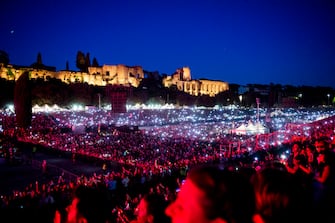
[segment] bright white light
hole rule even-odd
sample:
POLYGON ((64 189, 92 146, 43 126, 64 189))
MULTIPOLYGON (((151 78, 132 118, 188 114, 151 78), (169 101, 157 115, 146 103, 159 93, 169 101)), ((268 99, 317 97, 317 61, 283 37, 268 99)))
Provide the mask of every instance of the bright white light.
POLYGON ((72 108, 74 111, 79 111, 84 110, 84 107, 82 105, 78 104, 74 104, 73 103, 72 108))
POLYGON ((14 112, 14 105, 12 104, 8 104, 7 107, 11 112, 14 112))

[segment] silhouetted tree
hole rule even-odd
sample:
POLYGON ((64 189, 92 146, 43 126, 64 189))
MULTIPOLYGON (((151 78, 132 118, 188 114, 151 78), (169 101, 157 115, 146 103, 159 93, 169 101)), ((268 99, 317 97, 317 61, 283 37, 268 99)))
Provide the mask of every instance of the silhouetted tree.
POLYGON ((92 104, 93 97, 94 95, 92 86, 91 86, 86 83, 82 84, 83 83, 72 83, 68 85, 69 93, 69 101, 72 103, 79 103, 84 105, 88 105, 92 104))
POLYGON ((15 84, 14 93, 14 104, 16 116, 16 122, 18 127, 26 128, 30 126, 31 125, 32 113, 32 102, 31 85, 28 71, 25 71, 19 78, 16 82, 15 84))
POLYGON ((53 78, 49 78, 46 82, 43 78, 39 78, 37 79, 33 79, 31 80, 32 90, 32 104, 44 105, 46 104, 51 105, 56 104, 60 106, 68 106, 70 102, 71 95, 69 91, 70 90, 68 84, 67 84, 63 82, 59 79, 53 78))
POLYGON ((42 57, 40 51, 37 56, 37 61, 35 62, 39 65, 40 65, 44 64, 42 62, 42 57))
POLYGON ((0 50, 0 63, 3 63, 5 66, 9 64, 9 58, 8 54, 4 51, 0 50))
POLYGON ((207 95, 200 95, 202 96, 197 96, 195 101, 195 105, 200 106, 210 107, 214 107, 215 105, 215 97, 211 97, 207 95))
POLYGON ((86 53, 85 62, 85 71, 87 72, 88 71, 88 67, 92 66, 91 65, 90 58, 90 54, 88 53, 86 53))
POLYGON ((0 95, 0 108, 6 105, 6 104, 13 103, 14 94, 14 90, 15 82, 14 80, 7 80, 3 78, 0 78, 0 90, 1 88, 0 95))
POLYGON ((177 105, 184 106, 184 105, 189 106, 196 105, 196 101, 197 97, 195 96, 193 96, 184 92, 178 92, 176 95, 175 100, 177 105))
POLYGON ((281 94, 282 90, 282 86, 279 84, 274 85, 273 83, 270 83, 270 89, 269 96, 268 107, 272 107, 280 102, 280 99, 279 101, 281 94))
POLYGON ((216 104, 225 106, 229 104, 230 101, 228 100, 231 96, 231 92, 229 91, 225 91, 218 93, 215 97, 215 102, 216 104))
POLYGON ((92 67, 99 67, 99 64, 96 58, 94 56, 92 63, 92 67))
POLYGON ((77 52, 76 62, 76 66, 80 71, 84 72, 86 67, 86 62, 84 53, 80 51, 77 52))
POLYGON ((46 69, 46 65, 45 67, 44 64, 42 62, 42 56, 40 52, 37 54, 37 57, 36 62, 35 62, 32 64, 31 65, 32 68, 37 69, 46 69))
POLYGON ((239 102, 239 98, 238 100, 239 95, 239 91, 240 85, 236 84, 230 84, 228 90, 218 93, 215 97, 214 103, 218 105, 224 105, 224 106, 238 102, 239 102))
POLYGON ((66 70, 69 70, 69 63, 70 62, 66 61, 66 70))

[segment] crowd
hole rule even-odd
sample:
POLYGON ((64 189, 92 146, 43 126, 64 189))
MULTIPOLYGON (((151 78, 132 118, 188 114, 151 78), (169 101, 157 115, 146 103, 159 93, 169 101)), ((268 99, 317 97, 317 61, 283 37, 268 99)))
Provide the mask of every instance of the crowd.
POLYGON ((264 222, 290 222, 320 220, 324 222, 334 215, 327 210, 335 205, 333 188, 335 188, 334 151, 333 137, 335 123, 330 122, 326 125, 308 131, 309 135, 293 138, 287 143, 255 151, 237 147, 228 149, 226 143, 230 138, 219 139, 215 141, 194 139, 185 137, 163 137, 146 134, 142 131, 126 132, 117 131, 112 125, 98 132, 89 131, 84 134, 78 133, 74 134, 62 132, 57 123, 57 118, 46 115, 36 115, 31 129, 23 131, 19 130, 12 132, 8 131, 9 135, 14 134, 19 140, 40 145, 59 152, 75 154, 77 158, 92 158, 102 160, 105 165, 102 172, 89 176, 82 175, 72 182, 60 175, 45 183, 33 182, 22 191, 15 191, 8 195, 1 195, 1 211, 8 214, 8 210, 15 210, 23 215, 11 215, 11 223, 18 217, 29 217, 35 222, 167 222, 264 222), (122 167, 119 172, 108 168, 109 162, 120 163, 122 167))

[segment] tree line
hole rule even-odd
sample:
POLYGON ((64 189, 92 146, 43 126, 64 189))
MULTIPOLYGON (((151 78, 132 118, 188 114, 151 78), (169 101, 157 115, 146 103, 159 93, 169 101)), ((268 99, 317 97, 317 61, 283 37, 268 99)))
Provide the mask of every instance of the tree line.
MULTIPOLYGON (((80 50, 77 52, 76 59, 76 67, 82 72, 88 72, 88 67, 99 67, 99 65, 98 61, 95 56, 92 61, 91 63, 91 61, 89 52, 85 53, 80 50)), ((31 64, 30 67, 37 69, 45 69, 47 70, 54 67, 50 66, 44 65, 42 59, 42 55, 39 51, 37 55, 36 61, 31 64)), ((2 50, 0 50, 0 64, 2 64, 6 66, 10 64, 10 59, 8 53, 2 50)), ((69 65, 69 61, 66 61, 65 68, 65 70, 70 70, 69 65)))

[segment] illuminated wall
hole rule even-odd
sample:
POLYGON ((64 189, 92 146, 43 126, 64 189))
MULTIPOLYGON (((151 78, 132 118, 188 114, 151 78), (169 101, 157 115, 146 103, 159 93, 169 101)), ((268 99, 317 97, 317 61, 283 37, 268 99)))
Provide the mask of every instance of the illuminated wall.
POLYGON ((47 78, 56 78, 61 80, 66 83, 73 83, 77 82, 82 83, 87 83, 90 85, 105 86, 108 84, 131 85, 137 88, 141 81, 144 77, 144 73, 142 67, 138 66, 131 67, 123 65, 105 65, 101 67, 88 67, 88 73, 84 72, 70 71, 59 71, 57 72, 45 70, 41 70, 30 68, 26 68, 16 69, 10 66, 0 68, 0 77, 9 80, 17 80, 21 75, 25 71, 30 71, 31 78, 35 79, 40 78, 47 80, 47 78))
MULTIPOLYGON (((30 67, 24 68, 16 69, 9 65, 8 67, 0 66, 0 77, 9 80, 17 80, 26 70, 30 71, 31 78, 35 79, 40 78, 46 80, 49 78, 56 78, 66 83, 86 83, 90 85, 102 86, 111 85, 130 85, 137 88, 144 77, 144 72, 141 66, 110 65, 104 65, 101 67, 88 67, 88 73, 84 72, 70 71, 52 71, 29 68, 30 67)), ((177 86, 178 91, 182 91, 195 96, 204 95, 208 95, 212 97, 219 93, 230 89, 227 82, 207 80, 203 79, 197 80, 192 80, 190 68, 186 67, 177 69, 171 76, 164 77, 163 84, 166 87, 177 86)))
POLYGON ((198 80, 193 80, 191 79, 191 75, 190 68, 186 67, 184 67, 176 70, 174 74, 163 79, 163 85, 166 87, 170 87, 173 85, 177 86, 178 91, 182 91, 194 96, 207 95, 213 97, 217 94, 224 91, 229 90, 229 87, 227 82, 207 80, 202 79, 198 80))

